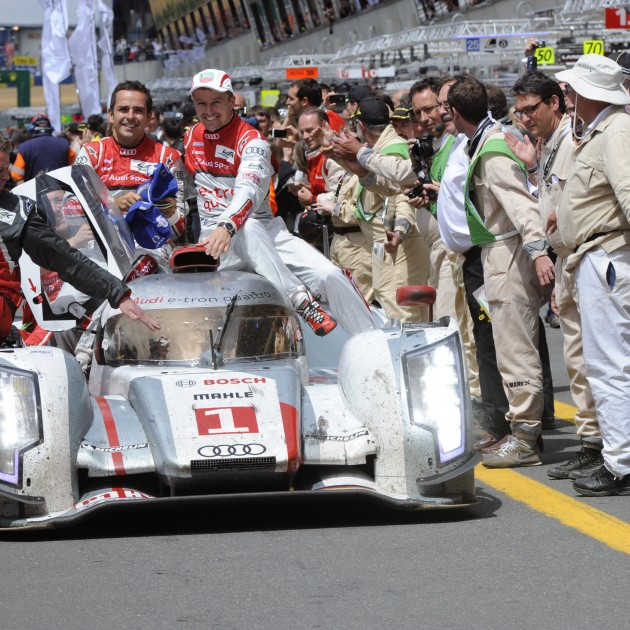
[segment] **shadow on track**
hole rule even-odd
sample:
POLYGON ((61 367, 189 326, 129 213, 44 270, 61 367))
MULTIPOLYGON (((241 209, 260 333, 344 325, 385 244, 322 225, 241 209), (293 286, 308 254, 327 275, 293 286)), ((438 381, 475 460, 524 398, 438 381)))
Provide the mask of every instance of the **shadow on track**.
POLYGON ((390 527, 431 525, 492 518, 501 505, 501 500, 477 489, 477 504, 466 508, 418 511, 395 511, 367 498, 349 497, 343 500, 329 498, 324 496, 275 498, 261 496, 254 499, 231 497, 210 502, 204 499, 165 505, 144 505, 140 503, 112 506, 82 523, 70 528, 0 533, 0 540, 17 542, 60 540, 81 540, 115 538, 211 534, 234 532, 270 531, 358 527, 390 527))

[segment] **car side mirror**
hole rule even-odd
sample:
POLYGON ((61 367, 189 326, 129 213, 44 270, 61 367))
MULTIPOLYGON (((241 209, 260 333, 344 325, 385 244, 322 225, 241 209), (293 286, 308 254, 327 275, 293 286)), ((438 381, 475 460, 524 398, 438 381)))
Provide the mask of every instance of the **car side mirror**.
POLYGON ((169 262, 171 270, 175 273, 206 271, 216 271, 219 265, 219 260, 207 255, 204 246, 185 246, 177 247, 172 251, 169 262))
POLYGON ((421 285, 419 286, 407 286, 399 287, 396 292, 396 301, 399 306, 429 306, 429 320, 433 321, 433 308, 436 298, 436 291, 434 287, 421 285))

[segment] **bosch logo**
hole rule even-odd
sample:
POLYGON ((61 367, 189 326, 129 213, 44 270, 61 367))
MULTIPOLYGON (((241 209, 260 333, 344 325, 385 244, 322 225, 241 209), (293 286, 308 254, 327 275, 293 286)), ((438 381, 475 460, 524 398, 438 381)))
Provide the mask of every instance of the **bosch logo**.
POLYGON ((207 133, 205 135, 206 139, 211 140, 218 140, 219 138, 219 134, 215 134, 207 133))
POLYGON ((119 152, 121 156, 131 156, 136 155, 137 151, 136 149, 122 148, 120 148, 119 152))
POLYGON ((184 388, 188 388, 192 387, 196 385, 196 381, 192 380, 180 380, 175 383, 178 387, 184 388))
POLYGON ((266 447, 263 445, 255 443, 249 444, 240 444, 228 445, 206 446, 202 447, 198 450, 198 454, 202 457, 208 458, 219 457, 231 457, 254 456, 261 455, 266 451, 266 447))
POLYGON ((259 147, 248 147, 244 150, 246 154, 255 154, 259 155, 263 157, 267 157, 267 151, 259 147))

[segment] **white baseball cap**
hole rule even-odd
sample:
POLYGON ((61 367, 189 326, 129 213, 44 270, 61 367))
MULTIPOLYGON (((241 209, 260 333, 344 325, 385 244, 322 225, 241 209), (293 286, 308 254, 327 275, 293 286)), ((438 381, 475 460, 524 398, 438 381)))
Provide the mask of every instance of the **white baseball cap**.
POLYGON ((221 70, 215 69, 206 69, 193 76, 192 84, 188 94, 190 96, 196 89, 203 88, 214 90, 220 92, 233 92, 231 80, 228 74, 221 70))
POLYGON ((569 84, 577 94, 591 100, 600 101, 611 104, 624 105, 630 103, 630 97, 622 85, 624 79, 622 67, 614 61, 601 55, 593 54, 587 54, 580 57, 571 69, 556 73, 556 78, 569 84))

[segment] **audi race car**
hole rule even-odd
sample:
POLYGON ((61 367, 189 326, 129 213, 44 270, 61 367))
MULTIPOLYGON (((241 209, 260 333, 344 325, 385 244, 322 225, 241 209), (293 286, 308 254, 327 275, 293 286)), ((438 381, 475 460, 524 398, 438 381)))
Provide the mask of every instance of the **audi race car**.
MULTIPOLYGON (((162 327, 154 333, 105 304, 100 306, 25 257, 21 260, 23 293, 41 327, 77 339, 90 313, 93 319, 82 336, 92 339, 92 360, 85 371, 75 357, 56 346, 40 345, 0 351, 0 529, 56 527, 73 524, 97 511, 122 503, 153 503, 169 497, 208 497, 243 493, 321 493, 370 495, 395 508, 413 510, 460 507, 475 502, 471 415, 464 359, 456 326, 448 321, 412 324, 382 321, 380 328, 349 337, 339 327, 322 339, 301 325, 290 302, 266 280, 252 273, 205 270, 211 258, 185 248, 172 254, 174 271, 141 275, 129 283, 135 299, 162 327)), ((16 192, 37 200, 39 209, 51 213, 56 230, 70 241, 81 232, 80 249, 122 279, 128 277, 138 258, 144 271, 148 266, 146 253, 136 247, 123 217, 110 203, 107 191, 93 171, 81 165, 50 172, 17 188, 16 192)))

